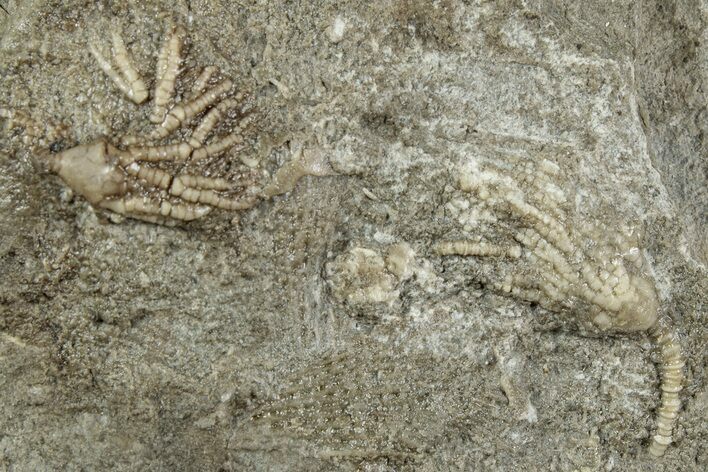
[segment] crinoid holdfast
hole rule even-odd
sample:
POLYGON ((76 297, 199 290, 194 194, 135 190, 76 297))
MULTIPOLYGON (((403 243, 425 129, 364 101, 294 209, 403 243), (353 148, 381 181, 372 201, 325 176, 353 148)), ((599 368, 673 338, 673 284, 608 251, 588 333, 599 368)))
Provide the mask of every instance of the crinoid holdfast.
MULTIPOLYGON (((153 109, 149 119, 154 128, 144 136, 123 136, 117 139, 99 138, 90 143, 76 146, 59 153, 53 153, 40 148, 58 137, 66 129, 38 123, 23 111, 0 107, 0 117, 7 120, 10 127, 17 126, 25 129, 25 142, 34 145, 33 151, 58 175, 71 190, 79 194, 95 207, 132 218, 167 225, 201 218, 215 209, 232 210, 248 210, 261 199, 289 191, 302 175, 329 175, 320 153, 298 149, 294 158, 279 170, 263 190, 260 180, 263 174, 254 168, 258 163, 245 162, 227 179, 213 175, 212 164, 227 152, 244 145, 244 133, 254 119, 243 94, 233 92, 233 81, 223 77, 215 66, 208 66, 177 87, 182 65, 182 47, 187 33, 182 27, 172 25, 157 58, 156 77, 152 94, 153 109), (190 127, 191 121, 199 121, 196 126, 190 127)), ((120 32, 112 29, 112 60, 107 60, 95 41, 88 46, 99 67, 132 102, 141 105, 151 96, 146 85, 132 61, 120 32)))
POLYGON ((465 196, 456 202, 458 207, 470 208, 466 218, 478 226, 494 228, 499 237, 443 241, 435 246, 437 254, 507 259, 512 261, 508 275, 498 276, 500 264, 487 281, 499 291, 539 305, 549 310, 573 315, 583 328, 593 331, 623 333, 647 331, 660 350, 661 396, 656 429, 648 451, 653 455, 661 456, 672 440, 672 432, 681 404, 679 393, 682 388, 684 362, 678 339, 668 316, 660 316, 659 302, 646 260, 639 246, 639 237, 620 228, 572 224, 563 207, 568 204, 566 194, 555 182, 560 180, 562 172, 558 165, 546 159, 537 166, 525 160, 509 163, 495 163, 471 159, 461 171, 459 187, 465 196))

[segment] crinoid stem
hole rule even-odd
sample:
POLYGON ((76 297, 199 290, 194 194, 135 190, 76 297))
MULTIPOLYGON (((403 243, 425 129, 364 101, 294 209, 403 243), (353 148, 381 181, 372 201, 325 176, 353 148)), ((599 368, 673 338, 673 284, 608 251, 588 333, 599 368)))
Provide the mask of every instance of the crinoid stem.
POLYGON ((517 259, 521 256, 521 247, 516 245, 507 247, 502 246, 483 241, 473 242, 461 240, 462 241, 446 241, 437 244, 434 249, 438 254, 443 255, 481 256, 505 256, 510 258, 517 259))
POLYGON ((656 458, 662 456, 672 441, 672 434, 681 406, 679 394, 683 387, 684 375, 683 371, 684 360, 680 345, 679 339, 673 327, 671 320, 667 317, 661 317, 649 331, 649 334, 660 351, 661 399, 661 404, 657 412, 657 423, 656 432, 649 447, 649 453, 656 458))

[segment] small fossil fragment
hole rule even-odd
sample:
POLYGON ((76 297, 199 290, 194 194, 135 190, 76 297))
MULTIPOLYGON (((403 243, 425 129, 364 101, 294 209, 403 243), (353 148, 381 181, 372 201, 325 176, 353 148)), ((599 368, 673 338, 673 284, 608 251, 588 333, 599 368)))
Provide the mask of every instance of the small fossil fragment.
POLYGON ((370 304, 384 304, 391 303, 398 299, 400 293, 396 288, 398 279, 387 269, 385 260, 376 250, 360 247, 354 247, 340 255, 331 263, 327 265, 328 282, 336 299, 355 306, 370 304))
POLYGON ((294 189, 300 179, 306 176, 315 176, 319 177, 336 175, 328 162, 325 154, 323 150, 318 148, 306 148, 299 144, 293 146, 292 156, 289 161, 279 168, 263 191, 264 196, 271 197, 289 192, 294 189))
POLYGON ((554 183, 561 171, 555 163, 544 160, 538 168, 523 161, 505 169, 501 164, 479 163, 473 160, 461 173, 460 187, 475 212, 513 236, 514 241, 502 244, 481 240, 446 241, 438 243, 435 249, 437 254, 503 258, 512 261, 512 271, 501 280, 492 280, 492 287, 523 300, 534 302, 552 311, 572 313, 584 327, 603 332, 626 332, 647 331, 660 350, 661 392, 661 404, 657 412, 657 429, 649 449, 652 456, 661 456, 672 440, 672 431, 681 405, 679 393, 682 388, 684 362, 677 336, 668 317, 659 315, 659 301, 637 241, 630 236, 600 228, 581 228, 571 224, 561 208, 566 196, 554 183), (521 259, 528 262, 528 267, 518 263, 521 259))
MULTIPOLYGON (((80 145, 56 154, 41 153, 47 160, 49 169, 60 176, 67 185, 93 205, 132 218, 168 225, 200 218, 215 209, 242 210, 252 207, 259 199, 255 172, 249 169, 231 180, 203 175, 191 175, 184 167, 219 155, 243 142, 243 129, 249 118, 244 118, 226 135, 206 141, 219 122, 234 110, 243 118, 242 95, 229 96, 233 83, 227 78, 212 84, 217 68, 207 66, 193 83, 191 94, 178 103, 175 97, 175 84, 181 64, 181 47, 185 34, 181 27, 172 27, 158 58, 154 96, 154 108, 150 120, 157 126, 144 138, 129 136, 114 144, 103 138, 88 144, 80 145), (163 142, 199 115, 202 119, 188 137, 176 142, 163 142), (170 164, 169 168, 162 167, 163 163, 170 164)), ((145 84, 132 63, 120 33, 112 32, 114 65, 105 59, 94 43, 89 47, 99 66, 124 94, 137 105, 145 102, 149 95, 145 84)), ((36 140, 45 130, 22 112, 0 108, 0 117, 25 128, 27 140, 36 140)))

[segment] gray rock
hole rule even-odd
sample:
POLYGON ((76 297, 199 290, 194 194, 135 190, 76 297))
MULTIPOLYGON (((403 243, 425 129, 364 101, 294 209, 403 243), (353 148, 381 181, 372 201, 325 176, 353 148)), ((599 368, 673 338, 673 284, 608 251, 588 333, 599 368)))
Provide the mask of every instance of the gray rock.
MULTIPOLYGON (((105 136, 111 139, 143 131, 151 108, 131 104, 100 71, 86 47, 89 39, 108 44, 107 24, 119 24, 140 74, 152 81, 157 54, 169 19, 183 25, 190 34, 185 69, 213 63, 249 95, 263 116, 242 154, 273 175, 299 146, 326 158, 335 175, 303 177, 292 190, 245 212, 220 212, 174 229, 126 219, 118 223, 67 191, 57 177, 46 174, 17 127, 0 133, 0 470, 615 470, 699 470, 706 456, 705 322, 708 254, 706 209, 706 2, 540 1, 235 2, 224 0, 177 2, 5 2, 0 18, 0 107, 23 110, 39 121, 63 122, 68 136, 47 145, 55 152, 105 136), (511 235, 515 222, 505 214, 494 215, 499 223, 466 227, 449 210, 456 202, 459 170, 474 155, 504 165, 509 159, 554 160, 563 170, 569 221, 639 228, 663 314, 672 318, 682 341, 687 375, 674 442, 659 460, 646 455, 660 399, 657 354, 645 334, 580 333, 570 317, 493 289, 494 275, 527 268, 474 257, 440 257, 431 248, 441 240, 477 234, 495 242, 511 235), (366 248, 377 270, 336 273, 359 248, 366 248), (401 263, 387 259, 398 244, 410 249, 401 263), (372 287, 387 296, 347 300, 350 293, 372 294, 372 287)), ((221 172, 240 156, 227 153, 210 172, 221 172)))

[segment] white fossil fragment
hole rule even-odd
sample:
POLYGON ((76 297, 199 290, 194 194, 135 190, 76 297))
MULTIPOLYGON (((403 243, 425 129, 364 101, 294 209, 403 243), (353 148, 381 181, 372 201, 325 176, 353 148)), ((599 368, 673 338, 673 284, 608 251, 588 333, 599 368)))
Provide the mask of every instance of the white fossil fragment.
POLYGON ((355 247, 337 257, 328 267, 329 283, 334 295, 338 300, 343 301, 355 306, 366 304, 390 303, 399 298, 399 293, 396 288, 397 280, 395 276, 387 270, 385 260, 376 250, 360 247, 355 247))
POLYGON ((415 259, 415 252, 408 243, 402 242, 401 243, 393 244, 388 250, 386 257, 386 268, 400 280, 407 280, 413 275, 416 268, 415 259))

